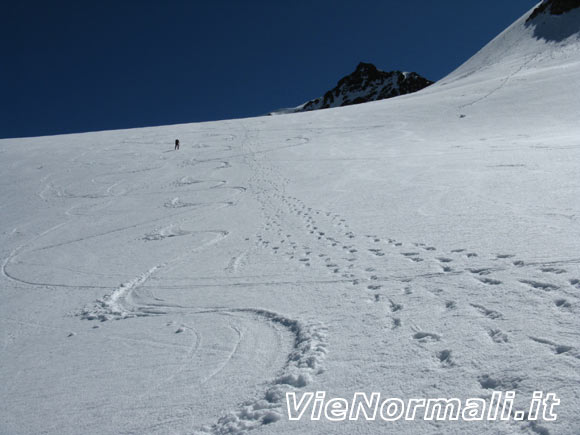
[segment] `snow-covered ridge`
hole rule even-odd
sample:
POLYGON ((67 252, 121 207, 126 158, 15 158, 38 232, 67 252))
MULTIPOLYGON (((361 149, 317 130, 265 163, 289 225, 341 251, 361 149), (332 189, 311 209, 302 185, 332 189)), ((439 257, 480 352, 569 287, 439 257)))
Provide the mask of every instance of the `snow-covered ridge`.
POLYGON ((407 72, 395 71, 387 72, 377 69, 373 64, 361 62, 354 72, 342 78, 333 89, 329 90, 321 97, 307 102, 295 108, 284 109, 271 113, 276 114, 300 112, 358 104, 372 101, 376 101, 416 92, 434 83, 414 72, 407 72))
MULTIPOLYGON (((571 66, 580 60, 579 52, 580 26, 580 5, 578 0, 571 2, 547 1, 531 9, 454 71, 431 87, 428 91, 436 91, 455 82, 460 86, 469 85, 488 80, 499 80, 503 82, 518 74, 534 73, 542 69, 556 68, 560 69, 565 65, 571 66), (556 15, 548 12, 557 6, 561 8, 562 3, 577 5, 556 15)), ((489 87, 489 82, 482 86, 489 87)))

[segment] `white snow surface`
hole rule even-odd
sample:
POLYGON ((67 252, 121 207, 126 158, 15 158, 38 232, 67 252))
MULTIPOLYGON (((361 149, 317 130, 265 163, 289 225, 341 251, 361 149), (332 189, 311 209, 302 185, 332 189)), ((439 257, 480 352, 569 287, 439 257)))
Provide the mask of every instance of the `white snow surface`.
POLYGON ((563 16, 540 18, 557 29, 546 39, 525 22, 526 15, 450 76, 417 94, 362 105, 283 116, 0 141, 0 434, 165 434, 220 433, 303 434, 307 433, 490 434, 577 434, 580 423, 580 98, 580 44, 578 40, 579 10, 563 16), (332 397, 350 397, 358 391, 399 398, 490 397, 493 389, 517 391, 516 409, 524 409, 533 391, 555 392, 561 400, 557 422, 360 422, 288 421, 283 393, 324 390, 332 397), (181 151, 172 151, 174 138, 181 139, 181 151))

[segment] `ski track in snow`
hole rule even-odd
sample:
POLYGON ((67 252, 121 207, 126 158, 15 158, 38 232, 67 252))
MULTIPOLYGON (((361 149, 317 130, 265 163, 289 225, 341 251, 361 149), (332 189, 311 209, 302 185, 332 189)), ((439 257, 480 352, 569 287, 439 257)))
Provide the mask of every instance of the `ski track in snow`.
MULTIPOLYGON (((325 328, 320 322, 301 322, 267 310, 250 308, 220 308, 213 310, 199 310, 194 307, 167 305, 158 300, 149 301, 143 294, 135 295, 152 277, 185 261, 194 253, 209 249, 228 236, 228 230, 185 230, 179 224, 171 223, 145 235, 142 240, 149 242, 198 234, 212 234, 211 239, 181 253, 165 262, 154 265, 141 274, 123 283, 111 292, 82 309, 78 314, 82 319, 101 322, 179 313, 190 316, 203 315, 214 315, 217 321, 223 320, 225 315, 250 317, 259 322, 283 327, 294 336, 294 345, 288 352, 287 363, 270 382, 262 396, 240 404, 240 408, 224 415, 213 425, 198 428, 201 432, 222 433, 241 433, 278 420, 282 417, 282 402, 286 390, 306 387, 313 377, 323 371, 323 361, 327 350, 325 328)), ((66 220, 28 241, 13 251, 2 264, 2 272, 5 277, 16 282, 43 287, 70 287, 63 283, 31 282, 9 271, 11 263, 26 262, 27 253, 44 252, 48 255, 54 249, 133 230, 193 213, 205 212, 209 207, 214 208, 234 205, 236 201, 184 202, 177 196, 162 205, 168 209, 188 209, 183 211, 85 236, 47 244, 42 243, 43 237, 61 228, 72 225, 76 219, 91 214, 91 207, 99 207, 103 205, 99 201, 93 206, 84 203, 71 206, 66 213, 66 220), (83 207, 83 214, 72 213, 73 209, 83 207), (198 206, 206 206, 203 210, 198 206)), ((150 196, 169 193, 174 188, 179 195, 222 189, 229 190, 233 196, 247 191, 245 186, 229 186, 227 180, 183 176, 166 187, 167 191, 144 191, 138 186, 119 193, 114 190, 124 183, 118 180, 106 186, 103 193, 70 193, 66 187, 59 187, 55 184, 45 184, 38 194, 43 201, 50 201, 51 197, 69 200, 98 201, 146 195, 150 196)), ((244 337, 242 330, 234 324, 230 328, 237 333, 238 339, 228 356, 199 383, 203 385, 219 375, 235 356, 244 337)), ((183 167, 188 168, 209 164, 215 170, 232 167, 229 161, 218 159, 184 160, 183 167)), ((231 259, 230 273, 235 273, 245 253, 231 259)), ((190 350, 190 355, 201 345, 199 336, 190 350)), ((160 166, 145 169, 149 171, 164 169, 160 166)), ((187 327, 182 325, 176 332, 183 332, 187 327)), ((99 176, 102 180, 116 173, 99 176)), ((258 153, 248 153, 243 156, 252 156, 258 153)), ((102 288, 94 284, 86 287, 102 288)), ((96 177, 90 181, 95 185, 96 177)), ((83 285, 69 285, 77 288, 83 285)), ((299 144, 307 143, 300 139, 299 144)), ((141 171, 129 171, 136 174, 141 171)))
POLYGON ((526 263, 517 259, 515 254, 478 253, 466 248, 453 249, 443 254, 439 248, 418 242, 400 241, 391 236, 368 234, 361 236, 353 233, 346 220, 336 213, 309 207, 297 198, 283 194, 287 180, 281 180, 275 185, 276 173, 270 168, 253 166, 257 185, 268 185, 268 189, 256 192, 266 217, 263 233, 257 236, 258 246, 271 250, 272 254, 296 261, 304 267, 311 267, 315 262, 323 265, 331 273, 350 281, 355 285, 368 282, 367 290, 380 290, 385 282, 396 281, 408 283, 415 277, 456 279, 469 276, 483 284, 492 286, 525 284, 533 288, 548 291, 559 291, 561 296, 566 294, 577 299, 578 295, 572 288, 579 283, 567 271, 559 266, 580 264, 580 258, 568 258, 557 261, 526 263), (374 256, 381 260, 380 264, 389 264, 389 258, 398 255, 409 260, 409 271, 406 275, 378 276, 375 268, 367 267, 374 256), (291 235, 288 216, 293 216, 297 227, 301 227, 302 234, 291 235), (517 278, 508 283, 492 277, 502 271, 517 278), (305 234, 309 237, 310 243, 302 246, 292 239, 305 234), (524 279, 531 276, 542 276, 546 281, 553 280, 563 284, 559 284, 524 279), (439 265, 439 273, 433 270, 439 265))
MULTIPOLYGON (((445 336, 438 331, 423 331, 405 299, 415 293, 415 282, 421 290, 432 280, 441 288, 461 287, 466 280, 472 280, 474 287, 518 288, 535 293, 543 302, 545 309, 556 309, 564 314, 577 313, 579 281, 565 268, 580 265, 580 258, 568 258, 557 261, 526 263, 511 253, 478 252, 463 246, 446 251, 434 245, 400 239, 396 235, 374 234, 356 234, 347 220, 338 213, 310 206, 298 197, 287 193, 289 180, 279 175, 265 157, 266 152, 255 151, 253 143, 260 144, 258 132, 247 130, 237 157, 250 167, 252 175, 247 186, 229 186, 227 179, 182 176, 161 191, 140 192, 138 186, 118 194, 113 190, 124 184, 118 180, 106 185, 103 193, 81 194, 62 193, 68 189, 46 184, 38 194, 43 201, 50 201, 49 192, 55 192, 55 197, 70 200, 94 201, 99 208, 103 200, 129 196, 180 195, 160 205, 168 210, 180 209, 184 211, 55 243, 44 244, 42 239, 84 216, 71 211, 81 207, 90 215, 91 206, 85 203, 73 205, 66 211, 66 220, 52 227, 14 249, 2 263, 2 276, 19 283, 47 287, 70 286, 63 283, 35 283, 9 271, 13 263, 26 262, 27 253, 44 252, 48 255, 54 249, 140 228, 158 222, 162 225, 142 237, 143 242, 155 242, 199 234, 212 235, 210 239, 164 262, 153 265, 141 274, 128 280, 100 299, 84 308, 79 314, 82 319, 106 321, 180 313, 190 316, 214 316, 221 321, 228 316, 251 318, 258 322, 284 328, 294 336, 294 347, 288 350, 287 362, 273 379, 267 380, 263 395, 240 404, 239 408, 219 417, 215 423, 197 429, 214 434, 241 433, 281 420, 285 391, 307 387, 316 375, 323 372, 327 348, 326 327, 319 322, 306 323, 264 309, 227 307, 210 310, 168 304, 158 300, 149 300, 142 288, 157 275, 177 267, 194 253, 210 249, 229 236, 229 230, 191 230, 175 222, 176 218, 236 204, 235 200, 198 202, 184 202, 180 198, 186 193, 228 189, 233 196, 248 192, 257 198, 265 222, 255 238, 254 249, 293 263, 302 268, 326 271, 328 282, 349 283, 355 293, 375 304, 382 305, 393 330, 409 327, 408 338, 422 346, 440 346, 432 351, 433 358, 443 369, 452 370, 461 365, 458 352, 445 344, 445 336), (404 284, 403 296, 392 294, 392 283, 404 284)), ((445 291, 429 289, 431 293, 446 310, 471 309, 476 322, 494 344, 505 345, 511 339, 500 327, 506 316, 501 310, 479 303, 480 294, 467 295, 461 300, 449 300, 445 291)), ((230 328, 239 336, 229 354, 199 384, 207 383, 222 372, 235 356, 244 337, 243 331, 233 323, 230 328)), ((556 355, 568 355, 578 359, 579 352, 572 346, 537 337, 529 337, 530 341, 547 347, 556 355)), ((225 271, 233 275, 234 281, 217 285, 260 285, 257 281, 235 281, 235 275, 250 251, 246 250, 231 258, 225 271)), ((183 166, 189 168, 208 163, 216 170, 232 167, 231 160, 217 159, 185 160, 183 166)), ((515 387, 514 381, 493 378, 482 373, 479 380, 483 388, 515 387)), ((285 146, 301 146, 309 143, 309 139, 303 135, 296 144, 285 146)), ((200 345, 198 336, 190 352, 200 345)), ((263 285, 285 284, 274 280, 263 285)))
MULTIPOLYGON (((387 305, 394 329, 403 326, 401 314, 405 312, 405 303, 396 303, 391 299, 389 287, 394 282, 405 283, 405 295, 412 295, 414 281, 434 282, 442 288, 463 287, 462 283, 470 279, 484 286, 498 287, 502 292, 516 288, 526 297, 522 284, 527 286, 542 300, 544 310, 551 311, 555 305, 560 310, 577 313, 580 296, 576 290, 580 284, 563 266, 568 265, 578 269, 580 258, 565 258, 561 260, 529 263, 517 259, 517 254, 508 253, 478 252, 467 247, 460 247, 444 252, 440 248, 420 242, 404 241, 393 235, 369 234, 360 235, 353 232, 347 220, 337 213, 308 206, 297 197, 286 194, 288 180, 280 177, 267 161, 255 159, 249 162, 254 175, 252 183, 265 217, 265 223, 261 232, 257 237, 257 246, 289 261, 293 261, 305 268, 327 269, 328 273, 350 282, 355 287, 368 294, 372 302, 387 305), (397 256, 410 262, 404 274, 397 273, 386 276, 380 274, 397 256), (525 279, 532 276, 541 277, 542 281, 525 279)), ((478 292, 467 296, 462 303, 474 310, 474 314, 481 316, 480 326, 495 344, 503 345, 509 342, 509 336, 499 328, 506 316, 499 311, 473 302, 482 298, 476 283, 474 289, 478 292)), ((424 344, 445 342, 444 336, 432 331, 420 331, 410 312, 409 319, 413 339, 424 344)), ((564 354, 580 358, 578 351, 573 347, 530 336, 530 340, 549 346, 556 355, 564 354)), ((448 348, 433 352, 435 358, 444 369, 457 368, 456 352, 448 348)), ((504 379, 492 380, 487 373, 480 376, 482 388, 517 389, 517 383, 504 379)), ((459 302, 446 299, 446 292, 441 289, 433 291, 447 310, 457 310, 459 302)), ((245 145, 251 149, 248 138, 245 145)))

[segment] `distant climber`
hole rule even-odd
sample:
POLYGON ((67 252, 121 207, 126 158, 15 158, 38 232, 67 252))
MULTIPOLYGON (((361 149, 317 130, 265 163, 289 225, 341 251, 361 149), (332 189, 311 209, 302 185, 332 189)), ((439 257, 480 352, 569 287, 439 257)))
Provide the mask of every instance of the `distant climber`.
POLYGON ((175 150, 179 150, 180 144, 179 139, 176 139, 175 142, 175 150))

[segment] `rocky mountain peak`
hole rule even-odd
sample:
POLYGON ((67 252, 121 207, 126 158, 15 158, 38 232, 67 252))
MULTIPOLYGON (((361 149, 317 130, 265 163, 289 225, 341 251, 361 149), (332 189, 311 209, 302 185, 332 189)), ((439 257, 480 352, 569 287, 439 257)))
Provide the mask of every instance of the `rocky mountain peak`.
POLYGON ((434 83, 414 72, 410 73, 398 71, 385 72, 380 70, 373 64, 360 61, 354 72, 340 79, 335 87, 325 93, 323 97, 312 100, 293 110, 295 112, 308 111, 357 104, 389 98, 418 91, 434 83))
POLYGON ((532 20, 543 13, 547 13, 553 15, 561 15, 568 12, 572 10, 580 7, 580 0, 543 0, 545 1, 535 9, 527 20, 528 22, 532 20))

